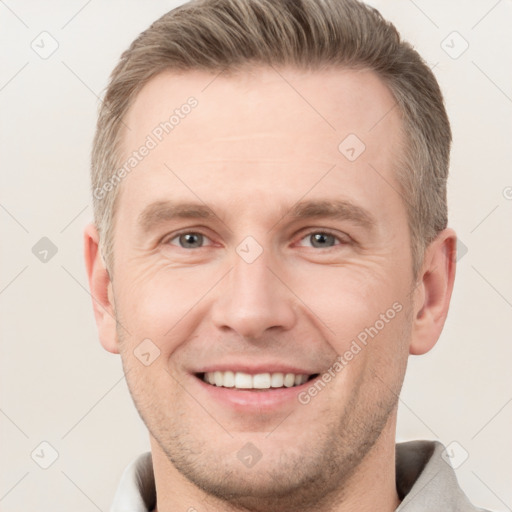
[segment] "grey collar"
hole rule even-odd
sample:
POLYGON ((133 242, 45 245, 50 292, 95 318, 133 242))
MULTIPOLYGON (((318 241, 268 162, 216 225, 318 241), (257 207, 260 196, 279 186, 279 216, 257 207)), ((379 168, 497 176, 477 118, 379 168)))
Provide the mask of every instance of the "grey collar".
MULTIPOLYGON (((443 456, 445 449, 439 441, 412 441, 396 444, 396 484, 399 497, 402 501, 395 512, 430 512, 437 510, 463 512, 486 512, 471 504, 459 486, 453 469, 443 456)), ((147 452, 136 459, 127 467, 123 474, 111 508, 109 512, 149 512, 153 510, 156 504, 156 493, 151 453, 147 452)))

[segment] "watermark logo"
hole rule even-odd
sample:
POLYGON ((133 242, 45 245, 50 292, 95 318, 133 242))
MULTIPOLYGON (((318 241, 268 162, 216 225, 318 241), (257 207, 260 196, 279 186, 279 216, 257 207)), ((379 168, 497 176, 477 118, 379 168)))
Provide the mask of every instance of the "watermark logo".
POLYGON ((330 382, 367 346, 369 341, 377 336, 385 327, 391 321, 402 311, 403 307, 401 303, 395 302, 385 313, 381 313, 376 321, 370 326, 364 329, 353 339, 349 348, 342 355, 338 355, 335 361, 328 370, 324 372, 316 382, 303 391, 299 393, 297 397, 299 402, 303 405, 309 404, 313 398, 319 394, 327 385, 330 382))
POLYGON ((100 200, 104 199, 107 194, 116 188, 127 175, 133 170, 152 152, 165 137, 173 131, 192 111, 192 109, 197 107, 199 103, 195 97, 189 97, 186 103, 175 109, 168 119, 160 123, 154 127, 150 134, 147 135, 143 144, 127 158, 123 165, 117 169, 109 179, 101 187, 97 187, 93 192, 94 197, 100 200))
POLYGON ((261 452, 253 443, 247 442, 237 453, 237 458, 249 469, 255 466, 259 460, 263 457, 261 452))
POLYGON ((456 252, 456 261, 458 261, 464 257, 468 252, 468 247, 458 238, 457 237, 456 252))
POLYGON ((339 144, 338 149, 340 153, 344 155, 350 162, 354 162, 365 150, 366 146, 362 140, 355 134, 351 133, 339 144))
POLYGON ((31 457, 35 463, 43 469, 47 469, 59 458, 59 454, 55 448, 47 441, 42 441, 31 453, 31 457))
POLYGON ((241 258, 247 263, 250 264, 254 262, 262 253, 263 249, 256 239, 255 240, 252 236, 248 236, 237 246, 236 251, 241 258))
POLYGON ((42 237, 32 248, 32 253, 43 263, 47 263, 57 254, 58 250, 57 246, 47 237, 42 237))
POLYGON ((159 357, 161 352, 157 345, 150 339, 146 338, 135 348, 134 353, 135 357, 145 366, 149 366, 159 357))
POLYGON ((40 58, 45 60, 55 53, 59 47, 58 41, 47 31, 42 31, 31 43, 31 48, 40 58))
POLYGON ((457 31, 452 31, 441 43, 441 47, 449 57, 453 59, 457 59, 469 48, 469 44, 465 38, 457 31))
POLYGON ((441 454, 442 459, 454 469, 458 469, 468 458, 469 454, 461 444, 456 441, 452 441, 445 449, 441 454))

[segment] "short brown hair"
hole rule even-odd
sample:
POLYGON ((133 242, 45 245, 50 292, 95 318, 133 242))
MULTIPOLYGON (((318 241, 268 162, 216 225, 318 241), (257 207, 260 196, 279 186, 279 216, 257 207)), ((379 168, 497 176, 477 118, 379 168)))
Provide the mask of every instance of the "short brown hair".
POLYGON ((403 41, 394 26, 383 18, 378 11, 356 0, 193 0, 165 14, 140 35, 123 54, 112 74, 100 111, 92 151, 92 182, 95 222, 100 234, 100 246, 108 269, 113 267, 113 233, 118 187, 102 198, 96 193, 120 165, 120 149, 123 131, 123 120, 139 91, 151 78, 164 71, 204 70, 213 72, 242 70, 250 65, 291 66, 300 69, 311 70, 334 66, 373 70, 385 83, 393 95, 402 118, 405 147, 396 172, 408 213, 414 276, 419 269, 426 247, 447 224, 446 180, 448 174, 451 132, 440 89, 432 71, 410 44, 403 41))

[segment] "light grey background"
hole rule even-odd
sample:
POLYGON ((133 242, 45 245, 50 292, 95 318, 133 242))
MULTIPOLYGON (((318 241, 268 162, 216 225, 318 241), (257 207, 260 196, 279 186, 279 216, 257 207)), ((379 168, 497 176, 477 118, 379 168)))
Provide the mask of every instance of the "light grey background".
MULTIPOLYGON (((99 99, 120 54, 140 31, 180 1, 101 0, 0 1, 0 49, 1 189, 0 206, 1 232, 0 304, 1 310, 0 511, 107 511, 123 468, 149 446, 146 431, 132 404, 118 357, 105 352, 98 342, 82 255, 82 230, 93 217, 88 176, 89 154, 99 99), (48 237, 59 251, 44 264, 33 254, 32 247, 43 237, 48 237), (58 452, 58 459, 46 470, 37 465, 51 462, 51 448, 39 445, 45 440, 58 452), (46 55, 55 43, 59 46, 51 56, 46 55)), ((456 229, 463 244, 450 313, 441 339, 431 354, 411 358, 399 408, 398 440, 437 439, 452 446, 456 462, 469 455, 456 471, 460 482, 473 503, 499 511, 511 510, 512 396, 511 360, 512 294, 512 129, 512 2, 508 0, 430 0, 372 1, 432 65, 444 92, 455 135, 449 184, 450 225, 456 229)))

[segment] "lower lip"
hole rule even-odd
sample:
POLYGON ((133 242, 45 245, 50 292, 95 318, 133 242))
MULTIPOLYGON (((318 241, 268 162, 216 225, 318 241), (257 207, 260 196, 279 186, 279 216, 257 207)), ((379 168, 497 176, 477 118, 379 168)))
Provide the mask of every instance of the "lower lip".
POLYGON ((306 389, 313 384, 320 377, 318 376, 302 384, 288 388, 272 388, 261 390, 242 390, 235 388, 229 388, 212 385, 193 375, 194 379, 199 385, 211 398, 223 404, 241 412, 255 412, 259 413, 266 412, 270 412, 281 409, 284 406, 294 402, 299 403, 298 398, 298 394, 306 389))

